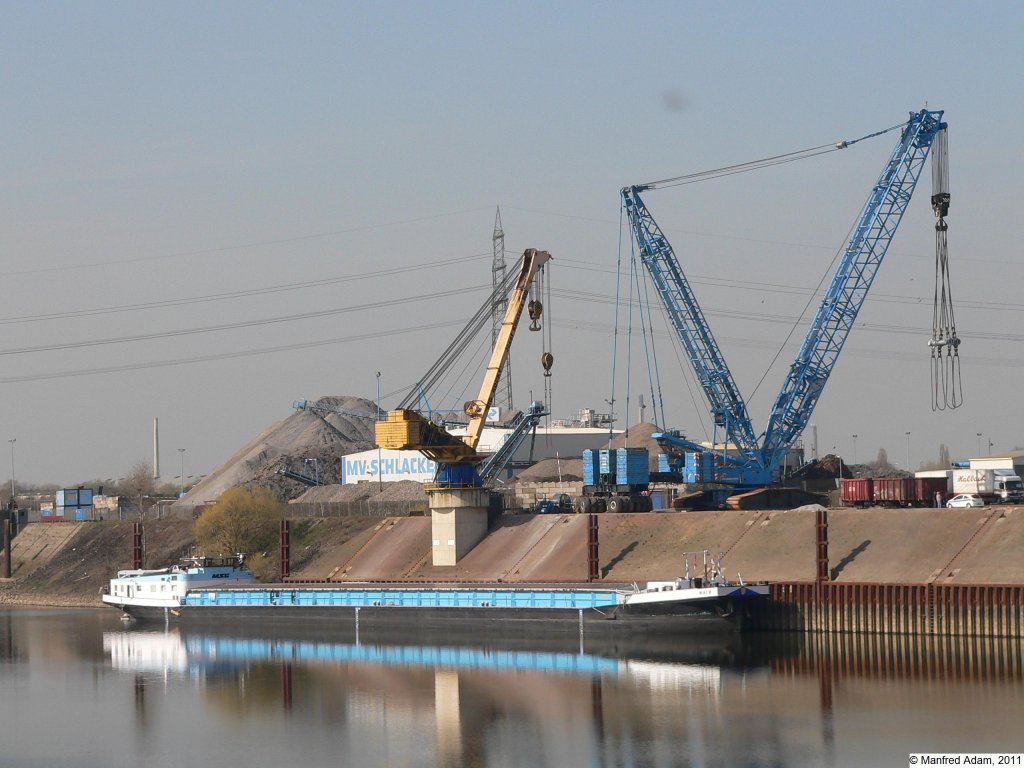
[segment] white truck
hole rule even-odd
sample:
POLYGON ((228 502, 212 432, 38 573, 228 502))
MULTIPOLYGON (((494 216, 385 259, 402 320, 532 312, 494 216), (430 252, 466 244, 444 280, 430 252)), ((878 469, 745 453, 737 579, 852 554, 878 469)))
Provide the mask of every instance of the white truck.
POLYGON ((1017 503, 1024 502, 1024 481, 1011 470, 973 469, 955 469, 953 475, 952 494, 978 494, 988 503, 1017 503))

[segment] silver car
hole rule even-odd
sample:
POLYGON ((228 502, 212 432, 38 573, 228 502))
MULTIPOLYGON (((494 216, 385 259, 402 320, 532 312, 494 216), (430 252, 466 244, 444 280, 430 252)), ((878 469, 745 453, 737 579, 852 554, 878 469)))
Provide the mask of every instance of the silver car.
POLYGON ((960 494, 948 500, 946 504, 946 508, 959 508, 984 507, 984 500, 979 496, 975 494, 960 494))

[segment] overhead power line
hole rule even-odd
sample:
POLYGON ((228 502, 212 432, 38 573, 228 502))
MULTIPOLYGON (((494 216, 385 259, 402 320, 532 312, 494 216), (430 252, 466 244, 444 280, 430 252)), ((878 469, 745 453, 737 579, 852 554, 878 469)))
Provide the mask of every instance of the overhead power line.
POLYGON ((267 246, 287 244, 391 227, 417 223, 487 210, 488 208, 480 207, 459 211, 449 212, 403 220, 362 225, 343 229, 252 242, 148 256, 141 256, 80 264, 73 264, 12 271, 0 273, 4 277, 76 270, 149 262, 183 257, 216 254, 267 246))
POLYGON ((16 376, 0 378, 0 384, 8 384, 133 371, 219 361, 221 360, 264 355, 388 337, 460 325, 460 320, 418 325, 414 328, 404 327, 396 329, 321 340, 225 352, 215 354, 137 363, 16 376))
POLYGON ((187 329, 183 329, 72 342, 64 342, 47 345, 0 350, 0 356, 35 353, 51 351, 74 349, 175 337, 303 320, 408 304, 415 302, 459 295, 480 290, 480 285, 466 288, 454 289, 406 298, 290 315, 187 329))
POLYGON ((376 278, 411 272, 435 269, 439 266, 468 262, 482 258, 485 254, 473 254, 473 255, 429 262, 430 263, 405 267, 398 267, 355 274, 237 291, 108 307, 100 307, 34 315, 0 318, 0 325, 67 319, 74 319, 83 317, 182 306, 293 291, 376 278))
MULTIPOLYGON (((176 329, 112 337, 27 346, 18 348, 0 349, 0 356, 28 354, 138 342, 278 324, 391 307, 482 291, 486 286, 471 286, 397 299, 266 318, 182 329, 176 329)), ((727 309, 708 309, 706 315, 779 324, 792 324, 796 318, 792 316, 727 309)), ((607 305, 610 299, 606 294, 562 289, 551 291, 555 296, 564 300, 607 305)), ((786 286, 741 285, 742 281, 722 281, 727 286, 770 292, 807 294, 813 290, 786 286)), ((906 326, 891 326, 869 323, 858 323, 858 328, 885 332, 918 334, 925 333, 926 329, 906 326)), ((1024 311, 1024 306, 985 302, 961 302, 961 308, 990 309, 1024 311)), ((918 305, 920 301, 917 297, 879 296, 868 300, 913 305, 918 305)), ((1020 334, 990 332, 981 337, 1015 341, 1024 339, 1020 334)))

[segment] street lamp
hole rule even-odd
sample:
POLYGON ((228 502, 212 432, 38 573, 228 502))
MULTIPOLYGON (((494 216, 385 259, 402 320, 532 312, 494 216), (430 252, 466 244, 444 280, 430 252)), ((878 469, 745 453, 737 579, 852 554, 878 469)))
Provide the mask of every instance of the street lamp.
POLYGON ((853 464, 856 465, 857 463, 857 445, 856 443, 858 435, 856 434, 852 434, 853 442, 853 464))
POLYGON ((907 471, 911 473, 910 454, 910 440, 911 432, 906 430, 905 434, 907 438, 907 471))
POLYGON ((16 508, 16 494, 15 475, 14 452, 16 438, 11 438, 7 441, 11 444, 11 496, 12 508, 16 508))
POLYGON ((186 449, 182 448, 178 448, 181 464, 180 469, 181 473, 180 478, 180 491, 179 498, 182 498, 184 495, 184 476, 183 461, 184 453, 186 449))
POLYGON ((976 434, 978 442, 978 455, 980 458, 981 454, 981 440, 982 434, 981 432, 977 432, 976 434))

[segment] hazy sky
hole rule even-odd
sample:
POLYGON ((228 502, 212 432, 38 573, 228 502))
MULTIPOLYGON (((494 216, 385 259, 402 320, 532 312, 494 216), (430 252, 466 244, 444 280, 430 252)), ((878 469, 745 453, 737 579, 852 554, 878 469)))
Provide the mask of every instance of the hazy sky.
MULTIPOLYGON (((293 400, 331 394, 374 396, 378 370, 385 406, 392 405, 436 358, 489 291, 494 209, 500 204, 510 262, 528 246, 552 252, 553 415, 564 417, 610 400, 617 261, 630 247, 620 233, 620 187, 861 136, 900 123, 919 108, 943 109, 950 128, 950 258, 967 402, 955 412, 931 412, 928 361, 934 269, 934 237, 927 169, 814 417, 821 453, 833 450, 864 462, 884 447, 897 465, 933 459, 943 441, 957 457, 1024 444, 1021 219, 1024 6, 1017 3, 535 3, 520 2, 248 3, 8 2, 2 3, 2 266, 0 443, 14 437, 17 480, 71 484, 98 477, 118 478, 151 455, 153 417, 160 418, 162 476, 177 477, 183 447, 186 476, 206 474, 270 424, 291 414, 293 400)), ((761 431, 807 321, 767 370, 856 218, 897 137, 889 134, 840 152, 766 171, 649 193, 645 200, 672 242, 761 431)), ((657 356, 669 425, 702 440, 708 411, 664 331, 657 356)), ((517 337, 512 376, 519 405, 542 393, 540 333, 517 337)), ((636 422, 635 393, 646 390, 647 369, 634 342, 630 412, 625 413, 625 336, 621 328, 615 397, 619 422, 636 422)))

